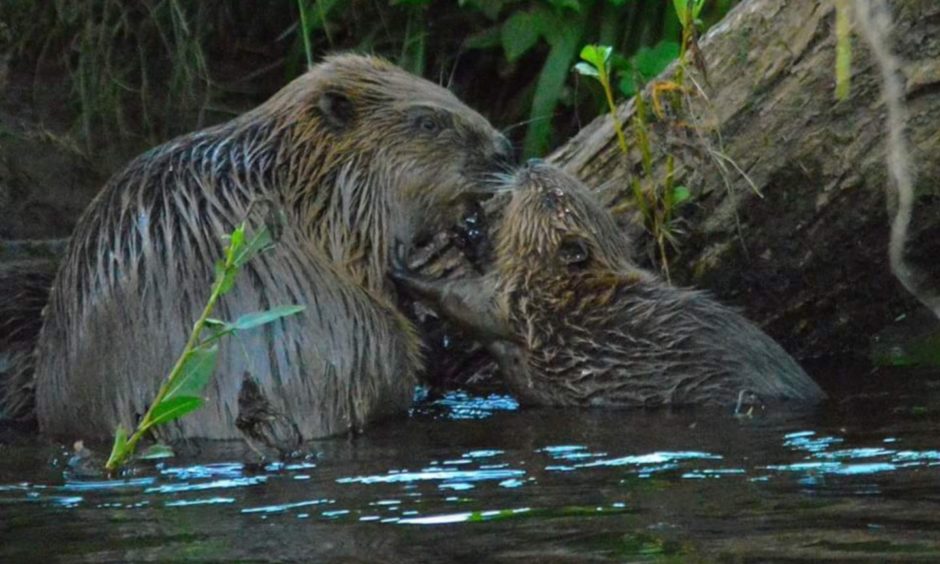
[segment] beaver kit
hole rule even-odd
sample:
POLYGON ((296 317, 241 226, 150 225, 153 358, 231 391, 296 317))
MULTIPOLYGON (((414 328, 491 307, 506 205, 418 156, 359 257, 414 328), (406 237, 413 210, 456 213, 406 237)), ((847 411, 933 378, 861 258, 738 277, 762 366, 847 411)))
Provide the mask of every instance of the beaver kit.
POLYGON ((820 401, 826 395, 781 347, 752 323, 699 291, 673 287, 651 273, 638 268, 631 259, 629 242, 609 213, 595 201, 586 187, 560 170, 538 161, 531 161, 510 180, 511 200, 495 235, 495 261, 490 271, 481 276, 449 281, 434 280, 408 271, 399 258, 392 275, 401 287, 480 339, 498 362, 501 376, 523 404, 562 406, 751 405, 783 400, 820 401))
POLYGON ((247 264, 231 292, 221 299, 216 314, 224 319, 289 303, 307 306, 301 314, 221 343, 215 377, 206 390, 206 407, 162 429, 163 438, 238 438, 237 418, 253 434, 252 413, 238 413, 244 374, 251 374, 251 394, 242 393, 243 404, 290 416, 290 442, 294 442, 293 425, 304 440, 358 428, 383 415, 404 412, 412 401, 416 373, 422 364, 415 327, 393 306, 394 289, 386 277, 392 240, 414 240, 453 224, 464 200, 486 190, 488 179, 505 168, 511 147, 504 136, 447 90, 374 57, 341 54, 326 59, 252 111, 222 125, 177 138, 138 157, 108 182, 81 217, 49 296, 35 354, 19 364, 4 402, 28 419, 35 413, 41 432, 92 439, 109 436, 118 424, 131 428, 171 368, 209 294, 214 262, 222 255, 222 236, 246 218, 254 202, 265 200, 285 217, 276 247, 247 264))

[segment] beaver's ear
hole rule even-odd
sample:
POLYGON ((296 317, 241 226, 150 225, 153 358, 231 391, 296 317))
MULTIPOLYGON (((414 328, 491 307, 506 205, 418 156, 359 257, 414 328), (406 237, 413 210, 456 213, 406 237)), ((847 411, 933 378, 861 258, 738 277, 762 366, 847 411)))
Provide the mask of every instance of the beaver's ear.
POLYGON ((567 238, 561 242, 559 249, 559 257, 562 262, 569 266, 580 266, 587 262, 590 257, 590 248, 585 240, 578 238, 567 238))
POLYGON ((344 93, 334 90, 327 90, 320 94, 318 101, 318 108, 327 125, 336 130, 342 130, 348 128, 355 119, 356 115, 355 107, 351 100, 344 93))

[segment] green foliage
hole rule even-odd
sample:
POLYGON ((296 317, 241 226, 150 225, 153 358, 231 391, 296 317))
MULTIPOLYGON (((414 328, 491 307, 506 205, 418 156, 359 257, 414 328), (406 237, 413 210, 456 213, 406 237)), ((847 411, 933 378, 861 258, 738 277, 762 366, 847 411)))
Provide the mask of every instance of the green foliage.
POLYGON ((660 74, 667 66, 678 58, 680 50, 679 42, 668 40, 662 40, 652 47, 642 47, 630 58, 619 57, 616 67, 620 75, 619 88, 622 94, 627 97, 635 95, 639 89, 637 78, 640 84, 650 81, 660 74))
POLYGON ((630 184, 633 199, 632 204, 640 212, 645 226, 657 244, 663 270, 669 279, 669 267, 666 250, 666 242, 676 245, 673 223, 673 211, 692 197, 689 188, 675 184, 675 157, 668 153, 665 164, 666 176, 658 183, 654 178, 652 150, 647 124, 649 117, 646 103, 636 84, 636 80, 649 80, 661 73, 667 65, 678 58, 679 66, 672 82, 665 82, 655 85, 653 92, 654 109, 661 113, 656 92, 661 89, 672 94, 672 106, 677 109, 682 108, 678 94, 684 89, 684 54, 694 46, 697 19, 705 3, 703 0, 674 0, 676 15, 682 30, 681 43, 661 41, 653 48, 641 48, 631 57, 612 58, 613 47, 600 45, 586 45, 581 52, 581 61, 573 69, 581 75, 596 79, 603 91, 621 151, 626 157, 630 151, 617 110, 611 86, 611 60, 617 61, 616 67, 620 73, 620 89, 623 94, 635 96, 633 127, 635 146, 639 149, 644 177, 651 185, 644 189, 641 178, 634 175, 630 184))
MULTIPOLYGON (((244 222, 229 235, 223 258, 216 265, 215 279, 208 301, 194 327, 181 355, 131 436, 123 426, 118 426, 106 468, 110 472, 122 466, 134 453, 137 443, 156 426, 174 421, 200 408, 205 402, 203 394, 211 379, 218 355, 218 340, 223 336, 265 325, 302 311, 304 306, 282 306, 265 311, 245 314, 232 323, 209 318, 220 296, 231 290, 238 272, 247 262, 271 246, 273 238, 266 227, 246 241, 246 228, 244 222), (206 339, 202 335, 205 328, 210 334, 206 339)), ((171 449, 165 445, 155 444, 144 453, 144 458, 158 458, 172 455, 171 449)))
POLYGON ((702 10, 706 3, 706 0, 673 0, 674 9, 680 23, 683 28, 687 28, 697 21, 702 10))
POLYGON ((609 76, 611 54, 613 49, 609 46, 587 45, 582 50, 579 57, 583 60, 573 67, 579 74, 597 79, 603 89, 615 130, 621 151, 626 155, 629 151, 623 131, 622 125, 618 116, 609 76))
POLYGON ((612 46, 611 79, 624 95, 631 95, 676 57, 683 27, 679 14, 689 13, 705 27, 725 13, 734 0, 678 0, 674 2, 621 0, 466 0, 441 4, 427 0, 396 0, 356 3, 345 0, 300 0, 268 3, 263 10, 251 3, 222 0, 191 2, 172 0, 132 3, 115 0, 10 0, 3 5, 12 29, 22 30, 16 47, 45 70, 54 64, 67 68, 76 118, 75 131, 86 148, 99 147, 102 139, 144 137, 149 144, 238 113, 264 99, 276 86, 297 75, 327 52, 349 49, 385 55, 410 71, 433 77, 456 77, 455 88, 472 106, 484 109, 496 123, 527 123, 517 134, 523 138, 525 155, 543 154, 603 107, 597 88, 580 88, 568 71, 583 44, 596 43, 612 46), (499 84, 499 88, 480 88, 478 84, 499 84))

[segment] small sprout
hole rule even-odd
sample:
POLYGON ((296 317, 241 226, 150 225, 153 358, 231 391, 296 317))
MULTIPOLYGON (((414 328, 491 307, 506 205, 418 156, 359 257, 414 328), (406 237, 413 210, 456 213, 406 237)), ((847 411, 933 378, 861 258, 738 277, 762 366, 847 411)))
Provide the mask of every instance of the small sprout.
POLYGON ((679 21, 683 28, 687 28, 699 21, 699 16, 707 0, 673 0, 673 4, 679 21))
POLYGON ((575 65, 574 69, 580 74, 596 78, 600 83, 604 91, 609 110, 614 126, 620 148, 625 155, 629 153, 628 147, 621 123, 618 116, 610 81, 609 70, 609 63, 613 47, 600 45, 586 45, 581 51, 580 56, 582 61, 575 65))

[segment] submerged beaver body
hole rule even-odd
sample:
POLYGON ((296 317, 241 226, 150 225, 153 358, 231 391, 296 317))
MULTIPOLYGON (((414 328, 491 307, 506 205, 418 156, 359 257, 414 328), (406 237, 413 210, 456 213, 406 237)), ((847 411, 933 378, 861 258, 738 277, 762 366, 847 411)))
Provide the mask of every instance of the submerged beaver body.
MULTIPOLYGON (((109 182, 80 219, 53 287, 35 355, 36 414, 42 432, 87 438, 111 435, 117 423, 130 427, 145 410, 177 357, 208 296, 215 262, 221 255, 222 237, 254 210, 271 207, 283 218, 276 247, 246 264, 232 291, 221 299, 213 316, 226 319, 288 303, 307 306, 305 312, 259 329, 239 333, 221 344, 215 376, 207 389, 205 407, 163 430, 167 439, 190 437, 223 439, 237 437, 238 395, 244 373, 252 374, 258 394, 271 409, 289 414, 304 440, 359 427, 382 415, 403 411, 411 402, 416 371, 420 368, 419 341, 411 324, 391 305, 392 289, 385 278, 391 240, 408 240, 453 221, 451 208, 480 189, 483 178, 500 168, 508 155, 505 138, 447 91, 373 57, 343 55, 327 59, 254 110, 226 124, 176 139, 139 157, 109 182)), ((259 226, 259 217, 248 217, 249 225, 259 226)))
POLYGON ((523 403, 542 405, 643 406, 662 405, 735 405, 784 400, 819 401, 825 394, 781 347, 746 319, 698 291, 672 287, 652 274, 636 267, 629 256, 629 244, 610 216, 578 181, 547 165, 533 162, 515 175, 511 199, 496 234, 496 260, 492 271, 477 279, 439 282, 417 276, 398 267, 392 274, 406 290, 432 303, 442 314, 478 335, 498 360, 503 378, 523 403))

